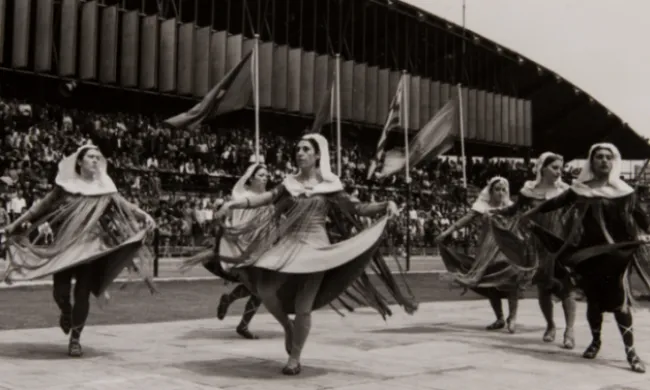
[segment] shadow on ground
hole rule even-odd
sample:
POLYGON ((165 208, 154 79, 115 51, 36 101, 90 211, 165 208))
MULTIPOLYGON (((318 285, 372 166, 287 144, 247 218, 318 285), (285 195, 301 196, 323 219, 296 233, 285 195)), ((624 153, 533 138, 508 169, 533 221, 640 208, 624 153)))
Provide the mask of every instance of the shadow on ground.
MULTIPOLYGON (((65 360, 72 359, 67 355, 68 351, 67 342, 55 343, 33 343, 15 342, 13 343, 0 343, 0 357, 28 360, 65 360)), ((98 357, 111 356, 110 352, 96 350, 90 347, 83 346, 84 355, 83 359, 98 357)))

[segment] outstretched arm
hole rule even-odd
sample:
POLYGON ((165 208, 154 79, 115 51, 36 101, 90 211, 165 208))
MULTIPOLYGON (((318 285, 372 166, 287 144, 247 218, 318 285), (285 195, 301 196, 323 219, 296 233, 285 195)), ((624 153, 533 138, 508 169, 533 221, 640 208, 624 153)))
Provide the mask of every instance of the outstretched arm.
POLYGON ((357 215, 367 217, 372 217, 378 214, 385 213, 388 207, 389 202, 385 201, 386 202, 373 202, 363 203, 359 202, 355 204, 354 208, 357 215))
POLYGON ((41 217, 47 210, 53 206, 55 202, 59 199, 62 194, 62 190, 58 187, 56 187, 51 191, 37 204, 32 206, 29 210, 24 213, 4 229, 9 233, 25 223, 34 221, 41 217))
POLYGON ((229 209, 252 209, 262 207, 270 204, 276 201, 280 197, 284 190, 284 186, 280 185, 271 190, 263 193, 231 200, 229 203, 229 209))
POLYGON ((439 239, 443 239, 455 231, 460 229, 464 227, 473 221, 476 217, 480 215, 478 212, 471 210, 465 215, 461 218, 455 222, 439 235, 439 239))
POLYGON ((526 200, 525 196, 521 194, 518 195, 516 202, 509 206, 495 211, 494 214, 503 216, 510 217, 514 216, 518 211, 522 210, 525 204, 526 200))
POLYGON ((576 193, 572 190, 568 190, 555 197, 550 199, 543 202, 526 213, 526 215, 532 215, 538 213, 547 213, 568 206, 576 201, 577 197, 576 193))

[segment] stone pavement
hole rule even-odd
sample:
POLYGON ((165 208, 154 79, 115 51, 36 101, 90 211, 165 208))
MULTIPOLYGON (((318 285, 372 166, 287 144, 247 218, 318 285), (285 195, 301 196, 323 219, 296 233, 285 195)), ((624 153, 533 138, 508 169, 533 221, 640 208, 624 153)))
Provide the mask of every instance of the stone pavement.
MULTIPOLYGON (((611 316, 606 317, 603 332, 604 345, 600 357, 594 361, 587 361, 579 357, 590 340, 584 318, 584 304, 579 306, 576 351, 565 351, 558 346, 563 332, 558 332, 558 343, 542 344, 543 322, 535 301, 526 300, 521 303, 519 333, 512 335, 502 332, 487 332, 482 329, 493 317, 486 301, 425 303, 414 317, 400 312, 385 322, 365 308, 343 318, 328 310, 315 313, 313 331, 303 357, 303 373, 297 377, 285 377, 279 373, 286 358, 278 326, 269 315, 259 314, 251 326, 262 338, 256 341, 240 340, 233 331, 238 318, 229 316, 224 322, 213 319, 153 324, 88 327, 84 335, 86 357, 72 360, 66 357, 66 341, 59 329, 18 330, 0 332, 0 390, 65 390, 82 389, 109 390, 113 389, 200 390, 206 389, 259 390, 287 389, 389 390, 641 390, 650 389, 650 377, 629 371, 619 334, 611 316)), ((650 313, 643 309, 636 312, 637 347, 642 357, 650 357, 650 313)), ((561 310, 557 304, 556 315, 561 323, 561 310)))

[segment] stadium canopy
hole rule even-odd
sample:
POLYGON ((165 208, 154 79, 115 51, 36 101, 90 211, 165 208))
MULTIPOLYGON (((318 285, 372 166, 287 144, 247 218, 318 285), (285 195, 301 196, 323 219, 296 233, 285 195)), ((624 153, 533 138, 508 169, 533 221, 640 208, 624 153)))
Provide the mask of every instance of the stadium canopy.
MULTIPOLYGON (((410 4, 408 1, 372 0, 376 3, 394 8, 398 12, 410 15, 418 20, 447 30, 449 34, 460 37, 474 47, 491 56, 495 55, 509 61, 511 65, 504 67, 503 72, 508 74, 515 93, 519 97, 532 100, 533 118, 533 152, 538 153, 548 150, 563 154, 567 160, 585 156, 590 145, 597 142, 611 142, 617 145, 625 159, 643 159, 650 158, 650 143, 628 126, 622 118, 618 117, 597 100, 561 76, 516 52, 505 47, 496 42, 410 4)), ((471 73, 472 61, 471 56, 461 66, 469 68, 465 73, 471 73)))

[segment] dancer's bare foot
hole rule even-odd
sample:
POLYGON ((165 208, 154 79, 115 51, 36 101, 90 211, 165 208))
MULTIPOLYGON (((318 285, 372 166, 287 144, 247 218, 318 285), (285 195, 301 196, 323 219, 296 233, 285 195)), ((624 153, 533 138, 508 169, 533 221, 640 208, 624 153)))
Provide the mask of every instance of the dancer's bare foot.
POLYGON ((286 366, 283 368, 282 372, 284 375, 293 376, 300 374, 301 370, 301 366, 300 362, 296 359, 290 357, 288 361, 286 366))
POLYGON ((241 336, 244 338, 249 339, 257 339, 260 338, 256 335, 250 332, 248 328, 246 327, 239 326, 236 328, 236 332, 241 336))
POLYGON ((575 341, 573 328, 567 328, 565 331, 564 335, 563 348, 570 350, 574 349, 575 345, 575 341))

